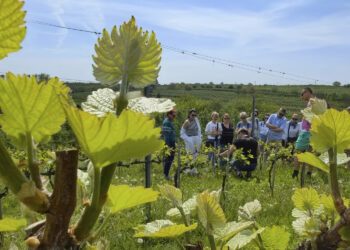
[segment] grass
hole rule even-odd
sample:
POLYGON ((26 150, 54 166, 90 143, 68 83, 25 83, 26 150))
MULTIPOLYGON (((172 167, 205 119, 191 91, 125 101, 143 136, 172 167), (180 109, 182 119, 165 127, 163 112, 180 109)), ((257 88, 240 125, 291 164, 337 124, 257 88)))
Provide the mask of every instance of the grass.
MULTIPOLYGON (((290 215, 294 207, 291 198, 295 189, 300 185, 297 180, 291 178, 292 168, 291 164, 285 164, 278 162, 275 186, 275 196, 271 197, 268 179, 268 166, 264 166, 263 171, 255 170, 251 179, 239 179, 232 175, 228 178, 225 191, 226 197, 223 206, 227 221, 237 220, 238 207, 257 198, 261 203, 262 209, 256 221, 262 226, 281 225, 290 233, 289 249, 294 249, 302 239, 292 230, 292 222, 294 218, 290 215)), ((109 249, 178 249, 174 240, 161 239, 140 241, 132 237, 134 233, 133 227, 146 222, 146 206, 139 207, 122 211, 111 217, 101 238, 109 240, 109 249)), ((222 183, 223 170, 218 169, 214 173, 209 166, 199 168, 200 175, 196 177, 181 174, 181 187, 185 200, 191 197, 194 193, 198 193, 207 189, 216 190, 220 188, 222 183)), ((129 168, 117 168, 114 184, 126 184, 134 186, 139 185, 144 185, 144 165, 135 165, 129 168)), ((170 203, 161 197, 155 202, 151 203, 151 221, 157 219, 168 219, 165 214, 171 207, 170 203)), ((4 216, 19 218, 21 209, 14 196, 10 194, 2 200, 4 216)), ((315 188, 320 193, 329 193, 329 186, 325 182, 326 178, 323 173, 315 170, 311 179, 307 179, 306 186, 315 188)), ((5 242, 4 249, 7 249, 12 241, 21 249, 25 248, 23 241, 25 237, 24 230, 19 232, 5 233, 5 242)), ((345 184, 350 182, 349 170, 340 165, 339 172, 342 192, 344 197, 350 198, 350 186, 345 184)), ((161 165, 155 163, 152 167, 152 188, 158 189, 157 184, 169 183, 163 178, 161 165)), ((203 230, 200 224, 197 229, 190 234, 192 242, 202 241, 205 246, 209 246, 203 230)), ((79 201, 77 212, 72 220, 76 221, 82 208, 79 201)), ((179 241, 185 242, 184 236, 180 236, 179 241)), ((171 170, 172 177, 175 170, 174 165, 171 170)), ((197 222, 197 218, 192 218, 192 223, 197 222)))

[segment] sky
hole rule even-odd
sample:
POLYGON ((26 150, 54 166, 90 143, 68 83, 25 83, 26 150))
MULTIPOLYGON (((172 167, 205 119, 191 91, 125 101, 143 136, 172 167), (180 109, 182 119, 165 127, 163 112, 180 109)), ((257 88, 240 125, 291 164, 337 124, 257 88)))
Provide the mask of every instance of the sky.
POLYGON ((20 74, 24 73, 28 74, 45 73, 67 80, 95 81, 92 70, 94 47, 99 35, 39 25, 37 21, 100 32, 105 27, 109 32, 114 25, 120 25, 135 15, 137 25, 155 32, 158 40, 164 47, 162 54, 161 69, 158 80, 162 85, 173 82, 202 83, 212 82, 217 83, 292 84, 330 84, 335 81, 339 81, 343 84, 350 84, 350 1, 346 0, 331 1, 327 0, 234 0, 218 1, 206 0, 181 0, 173 1, 149 0, 145 1, 127 0, 26 0, 24 8, 27 12, 26 18, 27 34, 20 51, 11 54, 0 62, 0 73, 11 71, 20 74), (175 47, 180 49, 227 60, 242 64, 256 66, 248 70, 237 67, 231 67, 215 62, 203 60, 167 49, 166 46, 175 47), (284 72, 289 74, 276 73, 270 74, 269 68, 274 72, 284 72))

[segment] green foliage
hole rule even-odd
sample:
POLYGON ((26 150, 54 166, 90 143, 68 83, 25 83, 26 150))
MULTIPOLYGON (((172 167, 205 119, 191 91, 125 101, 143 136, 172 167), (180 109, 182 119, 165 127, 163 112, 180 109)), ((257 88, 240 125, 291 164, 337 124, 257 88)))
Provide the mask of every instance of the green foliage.
POLYGON ((292 197, 292 199, 296 208, 303 211, 313 211, 317 209, 319 207, 320 203, 320 199, 318 194, 316 190, 312 188, 299 188, 297 189, 296 189, 294 194, 292 197))
POLYGON ((5 218, 0 220, 0 232, 9 231, 16 231, 23 227, 27 224, 25 219, 16 220, 14 219, 9 218, 5 218))
POLYGON ((268 249, 278 249, 282 250, 287 249, 289 241, 290 235, 283 227, 277 226, 274 226, 270 227, 266 227, 264 231, 261 233, 261 237, 265 248, 268 249))
POLYGON ((137 114, 132 111, 124 111, 119 118, 112 114, 108 114, 102 118, 77 109, 72 106, 65 109, 69 123, 73 130, 81 147, 95 166, 101 168, 113 163, 123 160, 134 158, 142 157, 162 147, 163 142, 159 140, 160 128, 154 129, 154 122, 147 117, 141 114, 137 114))
POLYGON ((321 170, 327 173, 329 173, 329 166, 326 164, 318 157, 314 154, 310 152, 308 152, 304 153, 295 155, 297 156, 299 162, 303 162, 315 167, 316 167, 321 170))
POLYGON ((142 237, 163 238, 173 238, 177 237, 186 232, 197 228, 197 224, 194 224, 187 227, 183 224, 178 225, 168 220, 157 220, 144 225, 140 225, 134 228, 136 231, 136 235, 135 233, 134 237, 142 237))
POLYGON ((334 109, 328 109, 323 115, 319 115, 317 119, 313 118, 311 130, 312 135, 310 139, 312 147, 318 152, 322 152, 326 151, 331 148, 336 149, 336 152, 343 153, 346 149, 350 148, 350 117, 347 111, 343 111, 341 112, 334 109))
POLYGON ((9 52, 10 53, 15 52, 21 49, 20 43, 22 42, 26 34, 26 27, 24 26, 25 22, 24 18, 27 12, 20 10, 23 6, 24 2, 16 0, 0 0, 0 38, 1 36, 0 43, 0 60, 7 56, 9 52))
POLYGON ((56 93, 57 89, 61 86, 57 78, 51 78, 47 84, 42 83, 38 84, 35 77, 28 78, 26 75, 20 76, 16 76, 11 73, 7 73, 6 81, 0 78, 0 106, 4 114, 1 115, 0 122, 4 131, 12 138, 13 138, 17 145, 21 145, 25 142, 24 138, 32 135, 36 142, 42 142, 47 141, 50 136, 60 130, 60 125, 64 123, 65 119, 65 114, 60 104, 59 99, 56 93))
POLYGON ((108 200, 106 205, 110 208, 112 214, 122 210, 130 208, 146 203, 155 201, 157 198, 159 193, 149 188, 145 188, 141 186, 136 187, 132 188, 127 185, 117 185, 119 186, 110 185, 108 193, 108 200))
POLYGON ((97 56, 92 56, 96 65, 93 65, 94 75, 99 82, 109 85, 114 85, 118 83, 124 78, 132 85, 138 87, 142 87, 154 83, 156 80, 160 69, 159 64, 161 59, 160 55, 162 51, 160 45, 161 44, 157 42, 154 31, 149 35, 148 31, 144 32, 142 29, 135 25, 135 19, 133 16, 128 23, 125 23, 119 27, 119 32, 115 25, 110 35, 104 28, 102 38, 98 38, 98 42, 95 46, 95 49, 97 56))

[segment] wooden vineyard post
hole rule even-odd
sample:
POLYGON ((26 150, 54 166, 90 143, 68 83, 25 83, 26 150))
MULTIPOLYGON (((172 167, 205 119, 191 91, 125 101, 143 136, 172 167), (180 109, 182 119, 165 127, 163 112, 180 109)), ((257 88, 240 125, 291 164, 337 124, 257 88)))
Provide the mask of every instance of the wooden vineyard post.
MULTIPOLYGON (((252 111, 252 128, 251 137, 254 137, 255 121, 255 96, 253 96, 252 111)), ((255 136, 258 137, 258 135, 255 136)))
POLYGON ((180 189, 180 182, 181 166, 181 144, 179 139, 178 142, 177 147, 178 145, 177 152, 177 167, 175 177, 174 176, 175 187, 180 189))
POLYGON ((305 165, 303 162, 301 169, 300 185, 301 188, 303 188, 305 184, 305 165))
MULTIPOLYGON (((145 186, 146 188, 150 188, 151 186, 151 154, 150 154, 145 157, 145 186)), ((148 203, 146 205, 146 221, 149 222, 150 220, 151 214, 150 216, 151 210, 151 205, 152 204, 148 203)))

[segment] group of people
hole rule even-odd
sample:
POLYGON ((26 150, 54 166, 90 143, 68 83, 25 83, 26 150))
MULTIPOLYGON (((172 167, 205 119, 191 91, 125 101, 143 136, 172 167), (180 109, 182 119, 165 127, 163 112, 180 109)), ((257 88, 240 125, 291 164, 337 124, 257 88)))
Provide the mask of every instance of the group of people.
MULTIPOLYGON (((214 151, 208 153, 208 161, 214 165, 216 162, 216 157, 220 157, 220 164, 224 162, 222 157, 227 156, 232 157, 232 153, 237 149, 241 149, 246 157, 250 156, 249 163, 237 161, 234 158, 231 163, 232 168, 241 178, 243 170, 247 172, 247 177, 251 176, 251 172, 255 170, 257 163, 257 158, 259 153, 262 149, 257 142, 261 141, 267 144, 274 143, 278 149, 281 146, 287 147, 291 144, 295 145, 295 152, 298 153, 312 150, 310 149, 310 132, 311 124, 304 118, 299 123, 299 115, 295 113, 289 122, 286 117, 286 109, 281 107, 276 114, 271 114, 266 113, 261 121, 257 118, 259 114, 257 108, 249 118, 246 112, 240 112, 240 120, 235 126, 231 123, 229 114, 225 113, 219 122, 219 114, 216 112, 212 112, 211 119, 207 124, 205 128, 206 142, 206 147, 220 148, 220 153, 216 155, 214 151)), ((181 128, 181 137, 184 141, 186 150, 195 160, 198 156, 202 141, 201 127, 198 119, 196 110, 192 109, 188 111, 188 116, 181 128)), ((166 114, 167 116, 163 123, 163 134, 166 145, 171 149, 170 155, 166 157, 164 164, 164 177, 169 180, 169 171, 174 158, 175 142, 175 130, 172 122, 176 115, 176 110, 171 110, 166 114)), ((301 93, 302 99, 307 102, 307 107, 311 106, 310 99, 315 97, 312 92, 311 88, 304 88, 301 93)), ((298 177, 300 164, 296 157, 295 162, 295 166, 292 177, 298 177)), ((311 166, 306 174, 311 175, 311 166)))

